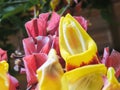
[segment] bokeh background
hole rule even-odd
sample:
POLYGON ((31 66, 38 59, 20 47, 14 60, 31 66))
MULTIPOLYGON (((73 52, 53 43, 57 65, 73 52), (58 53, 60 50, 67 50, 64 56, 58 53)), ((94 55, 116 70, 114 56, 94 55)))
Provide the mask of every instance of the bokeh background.
POLYGON ((82 16, 86 19, 88 20, 88 31, 87 31, 97 44, 99 53, 101 56, 105 47, 109 47, 111 50, 114 49, 118 51, 120 51, 120 0, 0 0, 0 48, 7 50, 8 54, 8 58, 9 58, 8 62, 10 66, 9 72, 14 76, 17 77, 20 82, 21 86, 23 89, 21 90, 26 90, 26 82, 25 75, 21 75, 13 69, 14 65, 15 58, 12 58, 10 57, 12 53, 16 53, 19 55, 24 55, 24 52, 22 46, 22 39, 26 37, 27 37, 26 31, 24 25, 26 21, 31 20, 31 19, 36 17, 41 13, 47 12, 50 11, 55 11, 61 15, 61 16, 67 14, 65 13, 69 13, 75 16, 82 16))

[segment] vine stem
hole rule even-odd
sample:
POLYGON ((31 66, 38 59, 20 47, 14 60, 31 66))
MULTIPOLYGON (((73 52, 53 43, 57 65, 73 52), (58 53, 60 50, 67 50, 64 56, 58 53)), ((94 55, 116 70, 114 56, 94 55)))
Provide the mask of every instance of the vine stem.
POLYGON ((38 17, 37 16, 37 5, 34 5, 34 18, 38 17))
POLYGON ((67 4, 67 5, 63 10, 60 15, 61 17, 63 15, 66 10, 70 7, 70 4, 67 4))

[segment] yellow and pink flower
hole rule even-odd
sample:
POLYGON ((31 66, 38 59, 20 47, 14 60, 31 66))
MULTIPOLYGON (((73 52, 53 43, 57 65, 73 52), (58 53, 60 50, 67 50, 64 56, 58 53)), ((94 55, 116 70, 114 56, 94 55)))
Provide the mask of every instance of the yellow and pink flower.
MULTIPOLYGON (((25 53, 25 58, 24 56, 23 61, 25 66, 28 85, 28 87, 34 85, 36 85, 36 87, 32 87, 32 89, 39 90, 46 90, 50 89, 55 90, 100 90, 111 87, 114 89, 112 86, 117 85, 115 86, 119 88, 119 84, 113 81, 116 79, 112 73, 112 76, 114 79, 112 82, 110 78, 110 72, 114 73, 112 69, 107 69, 112 65, 119 74, 119 69, 115 68, 118 64, 111 65, 115 57, 117 58, 116 63, 118 60, 117 56, 119 57, 119 55, 114 56, 117 53, 113 53, 111 57, 109 54, 108 49, 105 49, 105 52, 103 56, 102 63, 98 57, 98 53, 97 46, 95 42, 89 35, 87 32, 87 21, 82 17, 75 17, 77 16, 72 17, 69 13, 65 17, 61 17, 55 12, 50 13, 43 13, 39 15, 39 18, 35 18, 29 21, 25 24, 26 29, 29 37, 24 39, 23 40, 23 45, 25 53)), ((105 89, 108 90, 113 90, 111 89, 105 89)))
POLYGON ((7 60, 7 52, 3 50, 0 48, 0 90, 17 90, 19 86, 19 84, 16 78, 15 78, 8 73, 8 70, 9 66, 6 60, 7 60))

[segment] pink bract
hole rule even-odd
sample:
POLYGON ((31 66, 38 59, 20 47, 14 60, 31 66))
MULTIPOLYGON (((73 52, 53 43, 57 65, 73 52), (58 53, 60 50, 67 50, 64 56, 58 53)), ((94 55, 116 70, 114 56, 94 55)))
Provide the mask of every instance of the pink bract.
POLYGON ((109 56, 110 51, 109 53, 109 48, 105 48, 104 51, 103 60, 102 58, 102 63, 103 63, 108 67, 113 67, 114 68, 116 73, 115 72, 117 79, 120 75, 120 53, 118 51, 114 50, 113 49, 111 53, 109 56))
POLYGON ((51 34, 55 34, 55 30, 56 32, 59 24, 60 17, 56 12, 52 12, 52 15, 50 19, 49 20, 50 14, 51 13, 43 13, 39 15, 39 18, 35 18, 30 21, 28 21, 25 25, 29 38, 31 35, 31 37, 35 37, 41 35, 42 36, 46 36, 49 32, 51 34))
POLYGON ((36 53, 34 54, 25 56, 23 59, 24 64, 25 66, 27 78, 28 86, 31 85, 33 85, 37 83, 36 72, 36 71, 47 59, 47 55, 43 53, 36 53))
MULTIPOLYGON (((34 18, 31 20, 25 23, 25 27, 29 37, 34 37, 35 39, 35 37, 40 35, 41 36, 53 35, 57 35, 58 36, 59 35, 58 32, 59 23, 60 19, 60 15, 55 12, 50 13, 50 12, 46 13, 43 13, 39 15, 39 18, 34 18)), ((74 16, 76 20, 80 23, 85 30, 87 30, 87 20, 86 20, 81 16, 74 16)))
POLYGON ((43 53, 46 53, 46 55, 49 51, 51 45, 51 41, 49 37, 45 36, 47 37, 43 36, 39 36, 34 39, 31 37, 23 39, 23 45, 25 53, 25 55, 30 55, 34 53, 41 53, 39 52, 43 53))
POLYGON ((0 61, 5 60, 7 60, 7 52, 5 51, 0 48, 0 61))
POLYGON ((88 23, 86 19, 81 16, 74 16, 75 19, 80 23, 83 28, 87 31, 87 24, 88 26, 87 22, 88 23))
POLYGON ((102 61, 103 64, 107 65, 107 60, 109 56, 109 47, 105 47, 107 48, 104 48, 104 51, 102 61))
POLYGON ((19 84, 17 80, 17 79, 12 76, 8 74, 9 82, 10 83, 9 90, 17 90, 19 88, 19 84))
POLYGON ((51 18, 48 23, 47 31, 52 35, 56 34, 57 36, 58 34, 58 30, 60 18, 60 14, 59 16, 56 12, 53 12, 51 18))

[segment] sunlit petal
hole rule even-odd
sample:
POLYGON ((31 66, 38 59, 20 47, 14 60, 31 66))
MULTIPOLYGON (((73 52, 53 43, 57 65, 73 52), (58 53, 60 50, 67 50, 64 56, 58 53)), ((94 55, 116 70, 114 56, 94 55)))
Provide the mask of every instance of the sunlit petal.
POLYGON ((104 82, 103 84, 103 80, 102 78, 106 73, 107 69, 104 64, 97 64, 95 65, 91 65, 85 66, 78 68, 75 69, 67 72, 63 75, 62 80, 62 90, 101 90, 101 87, 102 89, 104 82))
POLYGON ((61 65, 59 63, 58 56, 57 58, 56 51, 53 49, 51 49, 48 56, 48 60, 37 70, 38 81, 39 81, 38 85, 38 89, 41 90, 61 90, 61 78, 63 74, 63 71, 61 65))
POLYGON ((9 90, 9 80, 7 75, 8 69, 8 63, 5 61, 1 61, 0 64, 0 90, 9 90))

